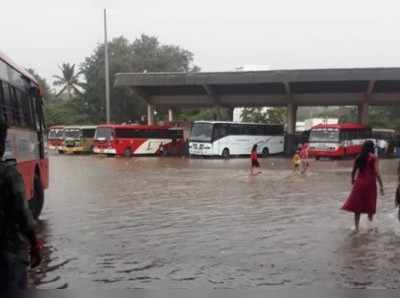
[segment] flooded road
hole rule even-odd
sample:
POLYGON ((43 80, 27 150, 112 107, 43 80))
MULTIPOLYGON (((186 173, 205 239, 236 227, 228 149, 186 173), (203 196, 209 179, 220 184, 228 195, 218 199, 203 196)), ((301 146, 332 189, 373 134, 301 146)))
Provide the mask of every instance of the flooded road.
POLYGON ((94 156, 69 156, 51 155, 51 183, 40 227, 48 255, 44 264, 33 277, 38 287, 46 289, 63 288, 81 289, 108 288, 149 288, 154 289, 171 288, 233 288, 319 286, 347 288, 400 288, 400 227, 393 204, 396 181, 395 172, 396 160, 384 160, 381 164, 386 193, 378 202, 378 213, 372 225, 362 218, 360 235, 352 235, 353 216, 339 210, 350 189, 351 161, 314 161, 307 176, 296 175, 291 171, 289 160, 277 158, 261 160, 262 174, 256 177, 248 177, 248 159, 218 160, 202 160, 145 158, 119 159, 94 156))

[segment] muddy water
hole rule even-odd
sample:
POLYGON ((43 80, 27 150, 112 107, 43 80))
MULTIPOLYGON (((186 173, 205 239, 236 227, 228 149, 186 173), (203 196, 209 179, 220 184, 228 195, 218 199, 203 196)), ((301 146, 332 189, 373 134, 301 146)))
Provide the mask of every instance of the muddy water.
POLYGON ((288 160, 276 158, 261 161, 263 173, 256 177, 248 177, 248 159, 223 160, 201 160, 144 158, 118 159, 93 156, 66 156, 52 155, 51 160, 51 186, 47 193, 46 207, 40 225, 41 234, 46 243, 47 257, 42 267, 35 273, 34 278, 39 288, 71 288, 76 289, 107 288, 233 288, 315 286, 365 288, 400 288, 400 226, 392 203, 396 184, 395 171, 396 163, 392 160, 381 161, 387 195, 379 200, 378 213, 372 224, 362 219, 362 230, 357 236, 352 235, 352 215, 338 210, 350 190, 349 179, 352 161, 314 161, 307 176, 293 174, 288 160))

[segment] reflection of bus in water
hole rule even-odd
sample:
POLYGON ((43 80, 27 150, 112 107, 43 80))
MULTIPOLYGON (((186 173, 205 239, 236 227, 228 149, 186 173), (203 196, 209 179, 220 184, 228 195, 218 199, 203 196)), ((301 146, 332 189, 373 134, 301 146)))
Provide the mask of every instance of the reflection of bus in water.
POLYGON ((69 126, 64 128, 64 140, 63 149, 62 149, 64 153, 91 153, 93 149, 96 126, 69 126))
POLYGON ((63 137, 64 131, 64 126, 53 126, 49 128, 48 139, 48 148, 51 150, 55 150, 59 151, 60 149, 62 152, 63 143, 64 135, 63 137))
POLYGON ((216 121, 198 121, 193 124, 190 140, 189 149, 190 155, 211 156, 220 156, 227 158, 233 155, 249 155, 254 144, 258 144, 258 154, 265 157, 271 154, 283 153, 284 148, 283 125, 277 125, 262 124, 248 123, 228 122, 216 121))
POLYGON ((135 155, 152 155, 156 154, 171 155, 183 155, 185 143, 183 137, 183 131, 181 128, 177 128, 167 125, 162 126, 156 125, 138 125, 134 124, 124 125, 101 125, 97 127, 95 135, 95 140, 93 152, 99 154, 116 155, 128 157, 135 155))
POLYGON ((27 71, 17 65, 7 57, 0 52, 0 118, 8 124, 9 128, 4 159, 16 160, 17 164, 17 168, 23 178, 26 193, 26 197, 29 201, 29 205, 35 218, 39 216, 42 210, 44 202, 44 191, 48 186, 48 166, 47 143, 45 133, 45 125, 42 107, 42 97, 38 83, 27 71))
POLYGON ((360 153, 362 145, 365 141, 371 138, 371 130, 369 127, 354 123, 344 123, 342 124, 321 124, 313 127, 310 132, 309 139, 309 155, 318 159, 321 157, 325 157, 338 158, 346 156, 354 156, 360 153))

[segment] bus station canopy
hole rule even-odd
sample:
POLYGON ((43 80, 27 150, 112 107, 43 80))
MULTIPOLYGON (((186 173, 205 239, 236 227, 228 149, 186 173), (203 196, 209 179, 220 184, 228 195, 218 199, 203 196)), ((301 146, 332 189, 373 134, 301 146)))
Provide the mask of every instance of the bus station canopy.
POLYGON ((138 95, 142 97, 151 105, 170 108, 179 107, 183 108, 206 107, 218 105, 225 107, 276 106, 285 106, 289 104, 294 104, 300 106, 353 105, 365 103, 373 105, 385 105, 400 104, 400 68, 351 68, 346 69, 313 69, 291 70, 251 71, 183 73, 120 73, 115 76, 115 87, 128 86, 138 95))

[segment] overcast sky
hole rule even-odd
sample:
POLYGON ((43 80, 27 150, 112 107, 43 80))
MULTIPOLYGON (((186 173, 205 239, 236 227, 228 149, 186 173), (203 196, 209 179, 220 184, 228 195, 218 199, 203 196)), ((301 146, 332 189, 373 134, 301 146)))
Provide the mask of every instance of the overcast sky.
POLYGON ((144 33, 157 36, 162 43, 175 44, 193 52, 196 64, 204 71, 216 71, 231 70, 244 65, 268 65, 273 69, 302 68, 351 67, 389 67, 400 66, 400 5, 393 1, 373 1, 337 0, 333 1, 311 0, 249 0, 245 1, 223 0, 118 0, 109 1, 99 0, 69 0, 67 4, 57 4, 55 0, 25 1, 12 0, 3 2, 0 7, 0 49, 22 66, 33 68, 48 79, 59 71, 57 67, 63 61, 80 64, 93 50, 98 42, 103 42, 103 8, 109 9, 109 34, 110 38, 122 35, 132 40, 144 33))

